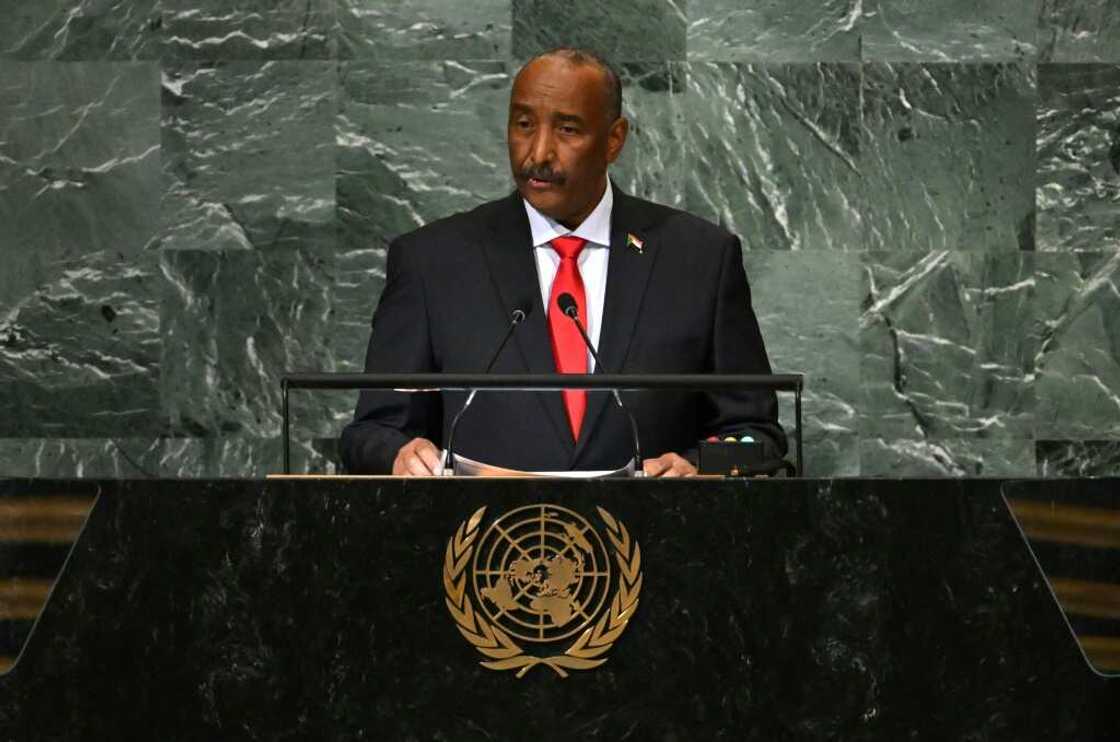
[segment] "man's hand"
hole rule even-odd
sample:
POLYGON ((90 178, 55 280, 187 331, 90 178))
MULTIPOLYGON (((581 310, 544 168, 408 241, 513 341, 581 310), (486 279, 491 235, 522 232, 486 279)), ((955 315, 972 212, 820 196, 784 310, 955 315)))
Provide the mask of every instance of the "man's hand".
POLYGON ((644 459, 643 468, 646 475, 650 477, 689 477, 697 475, 697 469, 688 461, 676 453, 667 453, 653 459, 644 459))
POLYGON ((430 440, 418 437, 411 440, 400 448, 393 463, 392 474, 396 476, 433 476, 440 468, 440 452, 430 440))

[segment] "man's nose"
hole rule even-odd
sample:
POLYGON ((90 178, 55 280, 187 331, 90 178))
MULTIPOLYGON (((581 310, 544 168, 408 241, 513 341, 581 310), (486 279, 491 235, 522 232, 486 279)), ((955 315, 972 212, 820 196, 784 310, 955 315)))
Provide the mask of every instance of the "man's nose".
POLYGON ((554 156, 552 131, 547 127, 539 127, 534 135, 532 142, 531 153, 533 163, 538 166, 552 163, 554 156))

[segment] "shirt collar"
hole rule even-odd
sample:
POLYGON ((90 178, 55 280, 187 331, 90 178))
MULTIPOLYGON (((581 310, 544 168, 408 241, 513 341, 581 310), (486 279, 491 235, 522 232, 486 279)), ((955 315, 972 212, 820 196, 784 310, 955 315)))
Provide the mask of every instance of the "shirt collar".
POLYGON ((613 205, 613 190, 609 179, 603 196, 595 208, 575 230, 571 230, 535 209, 528 201, 523 199, 531 230, 533 247, 545 246, 554 238, 568 234, 585 239, 588 243, 609 248, 611 216, 613 205))

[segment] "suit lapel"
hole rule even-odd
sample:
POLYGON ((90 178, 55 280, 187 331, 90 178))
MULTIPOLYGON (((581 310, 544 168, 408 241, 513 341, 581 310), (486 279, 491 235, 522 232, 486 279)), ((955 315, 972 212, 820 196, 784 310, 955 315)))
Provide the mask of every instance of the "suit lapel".
MULTIPOLYGON (((513 339, 529 372, 536 374, 550 374, 556 372, 546 314, 541 304, 540 285, 531 240, 531 233, 527 217, 519 194, 516 192, 504 200, 488 222, 488 230, 481 240, 490 274, 504 309, 509 312, 518 307, 532 307, 522 325, 515 331, 513 339)), ((543 392, 536 395, 541 402, 556 434, 569 456, 574 447, 561 395, 553 392, 543 392)))
MULTIPOLYGON (((611 222, 611 242, 609 250, 606 294, 598 350, 602 363, 601 373, 622 373, 624 365, 639 317, 642 302, 658 252, 656 236, 647 230, 647 220, 639 202, 615 188, 611 222), (632 234, 643 242, 640 249, 628 244, 628 237, 632 234)), ((575 452, 576 458, 580 456, 610 398, 609 394, 589 394, 588 406, 575 452)))

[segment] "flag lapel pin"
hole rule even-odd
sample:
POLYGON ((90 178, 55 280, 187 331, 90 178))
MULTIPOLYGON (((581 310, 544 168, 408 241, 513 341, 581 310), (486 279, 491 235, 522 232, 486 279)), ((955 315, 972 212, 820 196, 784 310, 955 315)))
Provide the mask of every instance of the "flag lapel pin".
POLYGON ((631 233, 627 233, 627 246, 635 251, 639 254, 643 254, 644 246, 644 242, 635 235, 631 233))

